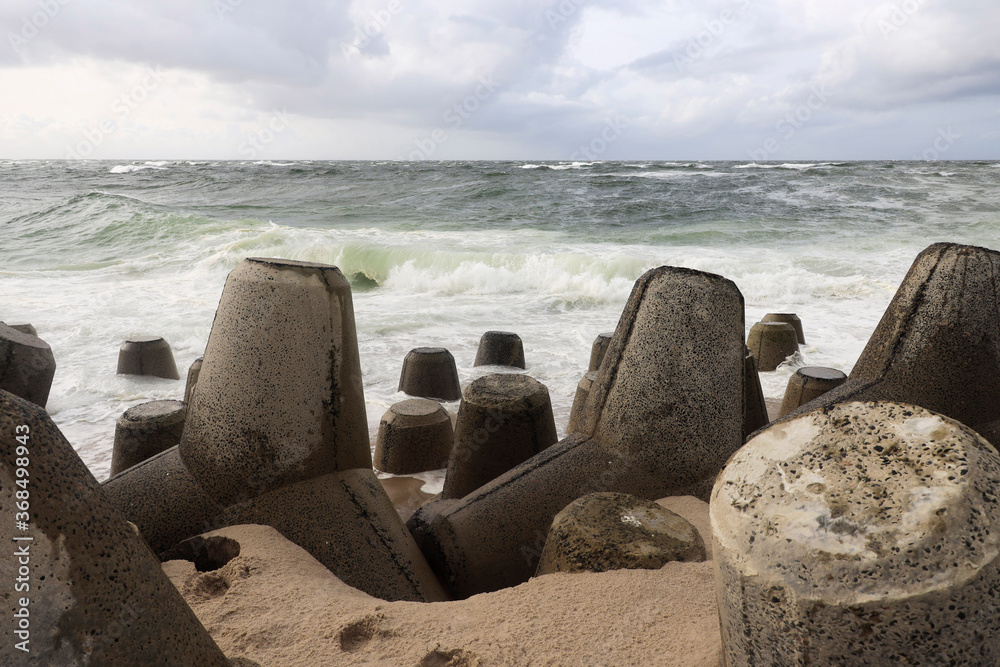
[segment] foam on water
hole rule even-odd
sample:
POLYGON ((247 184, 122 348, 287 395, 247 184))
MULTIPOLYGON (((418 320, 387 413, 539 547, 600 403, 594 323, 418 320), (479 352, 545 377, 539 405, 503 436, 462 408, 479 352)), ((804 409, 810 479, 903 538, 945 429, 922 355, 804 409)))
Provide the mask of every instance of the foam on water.
POLYGON ((128 336, 159 335, 169 340, 182 373, 203 352, 226 275, 246 256, 268 256, 336 264, 352 282, 369 424, 373 438, 382 412, 402 397, 396 390, 402 359, 413 347, 441 345, 454 353, 463 384, 496 369, 472 367, 480 335, 490 329, 516 330, 524 342, 527 372, 549 387, 559 432, 564 432, 577 382, 585 371, 593 338, 614 329, 636 277, 662 264, 694 268, 730 277, 745 295, 747 330, 767 312, 797 312, 803 321, 807 342, 790 362, 761 377, 766 396, 780 398, 790 375, 801 365, 829 366, 849 372, 917 251, 938 239, 1000 247, 1000 174, 991 166, 948 165, 949 178, 922 176, 925 165, 894 165, 892 179, 882 179, 885 163, 839 166, 845 174, 832 181, 826 168, 744 169, 740 163, 310 163, 137 162, 127 165, 87 161, 24 164, 0 161, 0 249, 5 259, 0 271, 0 319, 32 322, 55 352, 58 368, 48 408, 98 479, 108 476, 115 420, 127 408, 143 401, 181 397, 184 382, 115 376, 118 347, 128 336), (719 173, 717 178, 672 180, 634 177, 643 173, 719 173))

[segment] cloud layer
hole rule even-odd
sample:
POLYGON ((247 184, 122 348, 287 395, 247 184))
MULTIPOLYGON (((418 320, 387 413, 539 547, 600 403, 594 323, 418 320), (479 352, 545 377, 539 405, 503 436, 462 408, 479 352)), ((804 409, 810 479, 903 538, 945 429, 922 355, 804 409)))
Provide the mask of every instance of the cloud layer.
POLYGON ((126 3, 109 0, 10 0, 0 7, 0 87, 0 157, 419 159, 757 159, 1000 158, 1000 44, 990 28, 1000 25, 1000 5, 984 0, 909 0, 877 4, 856 0, 835 3, 795 0, 557 0, 443 0, 436 2, 409 0, 300 1, 289 7, 260 0, 184 0, 126 3))

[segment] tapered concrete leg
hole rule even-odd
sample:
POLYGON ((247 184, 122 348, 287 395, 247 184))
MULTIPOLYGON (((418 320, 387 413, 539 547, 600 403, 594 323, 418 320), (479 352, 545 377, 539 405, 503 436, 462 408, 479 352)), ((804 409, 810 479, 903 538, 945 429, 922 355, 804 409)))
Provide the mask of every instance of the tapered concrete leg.
POLYGON ((407 522, 436 572, 457 598, 521 583, 533 574, 553 516, 574 500, 593 491, 619 491, 649 499, 688 494, 707 486, 728 459, 743 443, 744 403, 743 299, 735 285, 722 277, 686 269, 661 266, 638 280, 590 392, 582 429, 463 498, 426 505, 407 522))
POLYGON ((49 345, 37 337, 0 323, 0 388, 45 408, 56 368, 55 358, 49 345))
POLYGON ((0 501, 3 507, 0 536, 6 552, 0 560, 0 576, 7 584, 0 620, 4 626, 5 641, 0 646, 0 664, 9 665, 230 665, 226 658, 160 568, 160 562, 109 503, 77 454, 40 407, 0 390, 0 446, 5 453, 0 462, 0 501))
POLYGON ((1000 444, 1000 273, 1000 252, 984 248, 945 243, 930 245, 917 256, 845 383, 789 413, 787 418, 840 402, 882 400, 914 404, 948 416, 971 427, 996 446, 1000 444))
POLYGON ((162 337, 142 337, 128 340, 123 343, 120 348, 117 369, 117 374, 151 376, 177 380, 179 376, 170 346, 162 337))
POLYGON ((149 401, 129 409, 117 420, 110 474, 114 475, 178 444, 182 434, 188 409, 182 401, 149 401))

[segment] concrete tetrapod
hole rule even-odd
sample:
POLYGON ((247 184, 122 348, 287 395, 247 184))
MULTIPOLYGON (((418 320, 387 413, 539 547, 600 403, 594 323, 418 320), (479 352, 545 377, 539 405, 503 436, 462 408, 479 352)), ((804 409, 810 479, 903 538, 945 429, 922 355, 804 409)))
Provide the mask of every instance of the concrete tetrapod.
POLYGON ((187 373, 185 390, 183 402, 187 404, 191 403, 203 362, 203 357, 199 357, 190 366, 187 373))
POLYGON ((796 332, 797 342, 800 345, 805 344, 804 332, 800 318, 794 313, 767 313, 761 318, 761 322, 767 323, 770 322, 784 322, 792 325, 796 332))
POLYGON ((187 415, 187 407, 182 401, 163 400, 144 403, 127 409, 117 421, 110 473, 112 476, 157 454, 177 445, 182 435, 187 415))
POLYGON ((0 664, 11 665, 230 665, 226 658, 161 569, 160 563, 103 495, 99 485, 42 408, 0 390, 0 432, 6 454, 0 462, 0 500, 5 508, 5 520, 0 523, 0 538, 8 551, 0 561, 0 577, 10 585, 0 617, 6 639, 0 647, 0 664), (19 502, 24 504, 23 526, 14 520, 21 521, 19 502))
POLYGON ((169 343, 160 337, 140 337, 127 340, 120 347, 116 374, 148 376, 159 377, 176 380, 180 379, 169 343))
POLYGON ((791 412, 784 419, 840 402, 885 400, 918 405, 960 421, 979 433, 995 446, 1000 445, 1000 320, 1000 252, 984 248, 938 242, 928 247, 917 256, 845 383, 791 412))
POLYGON ((588 372, 593 372, 598 370, 613 336, 615 332, 606 332, 598 335, 592 344, 591 353, 588 365, 588 372))
POLYGON ((757 322, 752 326, 747 339, 747 346, 754 357, 759 371, 768 372, 773 371, 791 355, 798 351, 797 335, 794 327, 790 324, 782 322, 757 322))
POLYGON ((455 428, 455 437, 441 498, 460 498, 555 443, 558 439, 548 390, 544 385, 529 376, 517 374, 491 374, 475 380, 464 390, 455 428))
POLYGON ((45 408, 56 368, 56 363, 51 349, 48 344, 36 336, 22 332, 0 322, 0 388, 45 408))
POLYGON ((392 405, 381 418, 374 455, 374 467, 379 470, 399 475, 415 473, 445 468, 454 442, 454 431, 450 415, 441 404, 429 399, 408 399, 392 405))
POLYGON ((851 402, 803 414, 762 431, 733 456, 715 483, 710 507, 717 591, 726 664, 732 667, 747 665, 1000 665, 1000 522, 1000 507, 996 493, 1000 480, 1000 454, 981 437, 961 423, 918 407, 889 403, 851 402))
POLYGON ((411 396, 449 401, 461 399, 461 388, 454 356, 446 348, 436 347, 419 347, 411 350, 404 359, 398 386, 398 390, 411 396))
POLYGON ((582 421, 584 412, 593 382, 597 375, 596 371, 588 371, 578 383, 575 394, 567 427, 567 434, 579 433, 583 427, 582 421))
POLYGON ((383 599, 425 601, 447 598, 372 471, 350 286, 336 267, 277 259, 248 259, 231 272, 222 295, 179 446, 115 476, 105 484, 106 493, 156 550, 162 550, 205 531, 239 523, 269 524, 314 555, 345 582, 383 599))
POLYGON ((734 283, 720 276, 673 266, 650 270, 636 282, 589 395, 581 433, 571 435, 461 499, 436 501, 419 509, 407 523, 435 571, 457 598, 525 582, 534 572, 553 517, 573 500, 595 491, 621 491, 651 500, 672 495, 707 496, 714 478, 731 454, 743 444, 744 396, 744 300, 734 283))
POLYGON ((800 368, 789 379, 780 409, 779 416, 783 416, 823 394, 843 384, 847 380, 847 375, 838 369, 823 367, 809 366, 800 368))
POLYGON ((487 331, 481 338, 473 366, 493 365, 514 367, 524 369, 525 363, 522 339, 516 333, 503 331, 487 331))

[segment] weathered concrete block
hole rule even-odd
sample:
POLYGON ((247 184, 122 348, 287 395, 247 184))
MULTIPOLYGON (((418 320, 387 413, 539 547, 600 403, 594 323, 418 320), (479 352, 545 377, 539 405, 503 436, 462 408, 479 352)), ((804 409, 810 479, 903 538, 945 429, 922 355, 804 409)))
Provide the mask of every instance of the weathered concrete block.
POLYGON ((769 420, 766 402, 763 392, 755 360, 749 349, 745 347, 744 369, 745 406, 744 419, 744 440, 752 433, 768 424, 769 420))
POLYGON ((755 359, 759 371, 767 372, 774 371, 789 356, 798 351, 798 344, 795 330, 792 325, 781 322, 757 322, 750 330, 747 340, 747 345, 755 359))
POLYGON ((996 286, 996 277, 1000 272, 1000 253, 984 248, 938 242, 928 247, 917 256, 845 383, 790 413, 788 417, 840 402, 885 400, 918 405, 962 422, 982 435, 996 447, 1000 442, 1000 316, 1000 298, 996 286))
POLYGON ((525 582, 534 573, 552 518, 574 499, 595 491, 620 491, 652 500, 672 495, 706 496, 712 481, 730 455, 743 444, 744 404, 744 303, 735 284, 719 276, 683 268, 659 267, 638 279, 591 389, 580 432, 571 435, 461 499, 427 504, 407 522, 439 578, 460 598, 525 582))
POLYGON ((117 475, 104 484, 107 494, 157 551, 168 549, 182 540, 218 528, 241 523, 269 524, 311 553, 342 580, 370 594, 392 600, 432 601, 447 598, 372 471, 349 285, 336 267, 283 260, 247 259, 229 275, 211 333, 180 445, 117 475))
POLYGON ((1000 456, 986 441, 961 423, 912 405, 852 402, 800 415, 764 430, 733 456, 716 483, 711 502, 714 559, 725 656, 729 666, 752 665, 1000 664, 1000 507, 996 493, 1000 480, 1000 456))
POLYGON ((525 361, 522 341, 516 333, 501 331, 487 331, 481 338, 474 366, 493 365, 514 367, 524 369, 525 361))
POLYGON ((688 521, 657 503, 623 493, 592 493, 574 501, 556 515, 549 530, 535 576, 556 572, 602 572, 619 569, 658 569, 668 562, 679 561, 684 562, 705 561, 706 551, 702 536, 688 521))
POLYGON ((805 344, 804 332, 800 318, 794 313, 767 313, 762 317, 761 321, 766 323, 769 322, 781 322, 791 324, 795 330, 798 344, 801 345, 805 344))
POLYGON ((578 384, 573 403, 567 429, 568 434, 576 433, 580 432, 583 427, 583 418, 584 412, 593 382, 597 375, 596 371, 590 371, 583 376, 578 384))
POLYGON ((841 371, 836 369, 823 367, 801 367, 789 379, 778 416, 783 416, 827 392, 843 384, 847 380, 847 375, 841 371))
POLYGON ((0 323, 0 388, 44 408, 47 402, 56 367, 55 359, 49 345, 36 336, 25 333, 0 323))
POLYGON ((450 414, 438 402, 428 399, 410 399, 393 404, 381 419, 374 454, 374 468, 394 474, 408 474, 445 468, 453 445, 454 433, 450 414))
POLYGON ((588 367, 588 372, 593 372, 598 370, 613 336, 615 332, 606 332, 598 335, 593 342, 588 367))
POLYGON ((149 376, 159 377, 176 380, 180 379, 169 344, 162 337, 140 337, 127 340, 120 347, 117 369, 117 374, 149 376))
POLYGON ((190 405, 194 393, 203 363, 203 356, 193 361, 187 372, 184 400, 183 398, 184 403, 190 405))
POLYGON ((412 396, 449 401, 458 400, 462 395, 455 359, 447 349, 438 347, 419 347, 410 351, 404 359, 398 390, 412 396))
POLYGON ((38 406, 0 390, 0 432, 6 454, 0 463, 0 500, 5 508, 5 521, 0 522, 0 538, 8 551, 0 561, 0 575, 9 586, 0 618, 5 627, 5 640, 0 647, 0 663, 7 665, 229 665, 224 655, 164 574, 157 559, 108 502, 91 474, 45 412, 38 406), (22 511, 25 527, 16 523, 22 511), (17 582, 26 587, 15 590, 17 582))
POLYGON ((163 400, 144 403, 130 408, 117 420, 110 474, 114 475, 178 444, 182 435, 187 415, 187 407, 182 401, 163 400))
POLYGON ((455 437, 441 498, 459 498, 469 493, 558 441, 548 389, 530 376, 515 374, 491 374, 475 380, 466 389, 459 409, 455 432, 455 437))
POLYGON ((209 338, 180 449, 184 463, 207 493, 223 506, 304 479, 351 468, 372 468, 350 284, 336 267, 286 260, 249 258, 232 271, 228 277, 209 338))

